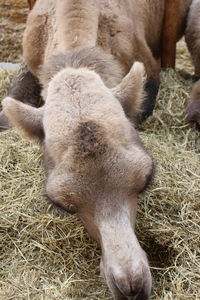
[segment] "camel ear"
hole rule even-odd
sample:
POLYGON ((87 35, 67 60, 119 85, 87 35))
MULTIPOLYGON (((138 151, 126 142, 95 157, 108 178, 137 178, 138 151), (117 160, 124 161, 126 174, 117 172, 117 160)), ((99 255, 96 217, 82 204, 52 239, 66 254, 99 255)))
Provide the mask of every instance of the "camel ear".
POLYGON ((144 100, 144 91, 145 71, 144 66, 143 64, 139 62, 135 62, 131 68, 128 74, 122 79, 121 83, 111 90, 114 95, 120 102, 125 112, 128 117, 131 117, 137 114, 140 110, 142 104, 144 100))
POLYGON ((35 108, 29 105, 27 105, 14 99, 10 97, 6 97, 2 102, 3 110, 5 114, 5 115, 13 126, 15 126, 21 130, 22 130, 25 135, 31 138, 42 139, 44 138, 43 123, 42 125, 44 107, 39 108, 35 108))

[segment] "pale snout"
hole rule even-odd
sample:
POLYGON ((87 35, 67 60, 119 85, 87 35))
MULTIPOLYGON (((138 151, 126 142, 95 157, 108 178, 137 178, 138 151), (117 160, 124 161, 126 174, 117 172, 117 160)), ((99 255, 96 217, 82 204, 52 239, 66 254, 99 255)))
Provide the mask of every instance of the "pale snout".
POLYGON ((134 224, 135 214, 131 214, 132 218, 130 216, 130 209, 124 204, 123 209, 116 213, 114 217, 110 216, 99 223, 99 227, 101 239, 101 243, 102 256, 100 266, 102 275, 104 278, 115 300, 147 300, 151 294, 152 280, 148 260, 146 254, 140 245, 134 231, 134 224))
POLYGON ((126 257, 121 256, 125 261, 119 261, 112 261, 111 265, 103 256, 100 265, 102 275, 105 279, 110 289, 115 300, 146 300, 150 297, 152 282, 150 270, 148 264, 147 259, 144 260, 134 256, 134 261, 127 261, 126 257))

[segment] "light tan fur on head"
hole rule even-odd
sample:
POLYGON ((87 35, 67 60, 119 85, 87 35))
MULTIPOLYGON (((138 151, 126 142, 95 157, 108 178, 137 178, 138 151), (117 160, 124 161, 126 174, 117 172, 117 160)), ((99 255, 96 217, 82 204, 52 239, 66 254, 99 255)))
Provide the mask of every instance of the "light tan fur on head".
MULTIPOLYGON (((92 120, 95 116, 95 112, 98 115, 97 120, 102 115, 101 121, 104 122, 104 119, 112 118, 115 114, 116 107, 118 107, 118 114, 122 115, 125 121, 123 111, 120 111, 118 101, 119 101, 127 114, 134 115, 143 101, 143 92, 142 92, 144 68, 141 63, 135 63, 127 75, 116 88, 110 89, 106 87, 99 76, 95 72, 80 68, 76 70, 71 68, 67 68, 58 73, 50 84, 48 89, 51 96, 49 97, 45 106, 38 109, 28 105, 19 102, 10 97, 5 98, 2 103, 4 108, 5 115, 9 118, 10 122, 24 131, 26 135, 33 137, 43 137, 43 119, 44 107, 47 111, 44 121, 46 125, 46 121, 47 115, 50 121, 49 122, 49 129, 45 132, 48 138, 48 134, 59 133, 64 123, 60 124, 62 119, 63 112, 63 108, 68 105, 69 113, 68 118, 72 120, 74 112, 77 108, 76 100, 83 104, 81 104, 85 115, 88 115, 88 118, 84 121, 88 121, 89 118, 89 111, 93 110, 92 120), (58 101, 59 104, 55 106, 58 101)), ((115 116, 116 124, 119 127, 117 116, 115 116)), ((66 123, 66 132, 68 129, 68 123, 66 123)), ((63 116, 64 120, 67 117, 63 116)))

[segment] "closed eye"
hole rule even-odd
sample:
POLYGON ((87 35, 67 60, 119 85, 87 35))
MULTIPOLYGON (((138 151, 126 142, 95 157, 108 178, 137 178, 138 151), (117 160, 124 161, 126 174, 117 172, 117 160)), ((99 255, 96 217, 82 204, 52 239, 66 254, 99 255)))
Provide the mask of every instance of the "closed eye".
POLYGON ((77 212, 77 210, 75 206, 74 205, 70 205, 66 206, 65 204, 60 201, 56 201, 50 198, 47 193, 45 193, 45 197, 48 203, 51 204, 59 209, 60 209, 71 214, 73 214, 77 212))
POLYGON ((63 204, 60 202, 55 201, 50 198, 47 194, 47 193, 44 194, 45 198, 49 204, 51 204, 56 207, 62 210, 66 211, 66 210, 63 204))
POLYGON ((151 184, 154 178, 155 172, 155 166, 153 162, 150 173, 147 175, 146 176, 145 183, 142 189, 142 190, 139 191, 139 194, 143 193, 151 184))

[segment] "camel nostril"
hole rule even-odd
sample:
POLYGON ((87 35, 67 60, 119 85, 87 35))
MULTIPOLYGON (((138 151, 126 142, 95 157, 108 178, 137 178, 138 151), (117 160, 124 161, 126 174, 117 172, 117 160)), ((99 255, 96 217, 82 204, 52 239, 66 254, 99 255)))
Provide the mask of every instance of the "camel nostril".
POLYGON ((148 268, 144 268, 144 266, 141 266, 138 271, 132 272, 127 270, 122 272, 122 270, 113 270, 108 273, 104 273, 109 287, 113 295, 115 300, 148 300, 151 293, 151 284, 152 286, 151 276, 150 272, 148 268))
POLYGON ((143 278, 139 276, 137 278, 136 276, 132 278, 130 277, 113 278, 114 280, 114 284, 123 295, 128 298, 131 297, 138 299, 137 296, 140 295, 143 287, 143 278))
POLYGON ((145 287, 143 287, 141 291, 139 293, 135 299, 136 300, 148 300, 150 295, 149 296, 149 292, 147 288, 145 287))

